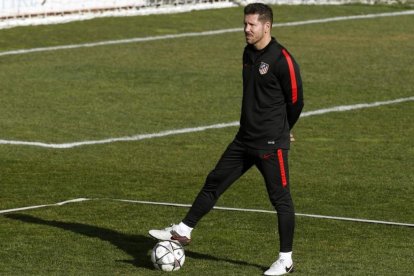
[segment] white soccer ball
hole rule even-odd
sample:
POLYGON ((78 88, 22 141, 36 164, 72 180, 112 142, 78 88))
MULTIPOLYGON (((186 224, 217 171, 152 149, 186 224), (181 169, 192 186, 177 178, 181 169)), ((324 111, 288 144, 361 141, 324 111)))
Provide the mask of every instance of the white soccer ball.
POLYGON ((183 265, 185 260, 185 254, 184 249, 180 243, 172 241, 159 241, 154 247, 152 251, 151 258, 155 268, 165 271, 176 271, 180 269, 183 265))

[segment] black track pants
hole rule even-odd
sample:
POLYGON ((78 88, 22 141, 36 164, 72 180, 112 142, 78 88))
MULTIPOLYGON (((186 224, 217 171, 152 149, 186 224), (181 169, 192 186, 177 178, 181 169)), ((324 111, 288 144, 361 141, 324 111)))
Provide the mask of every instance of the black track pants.
POLYGON ((290 194, 289 185, 288 156, 288 150, 281 149, 265 150, 250 149, 236 139, 228 147, 218 162, 215 168, 209 174, 203 187, 196 198, 192 206, 183 221, 187 225, 194 228, 200 219, 210 211, 214 206, 221 194, 249 169, 254 165, 258 168, 264 178, 269 198, 277 212, 278 220, 278 227, 280 242, 280 252, 288 252, 292 251, 293 237, 295 221, 293 202, 290 194))

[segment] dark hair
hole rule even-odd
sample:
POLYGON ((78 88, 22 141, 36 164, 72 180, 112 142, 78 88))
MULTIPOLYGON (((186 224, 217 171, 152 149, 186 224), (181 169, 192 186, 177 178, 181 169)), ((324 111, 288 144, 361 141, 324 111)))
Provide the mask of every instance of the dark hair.
POLYGON ((269 6, 262 3, 252 3, 247 5, 244 9, 244 15, 257 14, 259 15, 259 20, 263 23, 269 21, 272 25, 273 23, 273 14, 272 10, 269 6))

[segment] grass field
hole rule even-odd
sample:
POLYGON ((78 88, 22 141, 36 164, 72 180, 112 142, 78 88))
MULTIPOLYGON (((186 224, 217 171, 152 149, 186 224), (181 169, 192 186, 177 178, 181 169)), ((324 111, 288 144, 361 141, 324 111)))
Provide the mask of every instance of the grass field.
MULTIPOLYGON (((178 222, 187 213, 185 208, 128 203, 112 200, 122 199, 191 204, 209 172, 237 131, 236 126, 220 129, 136 141, 91 145, 65 149, 56 149, 0 143, 0 210, 53 203, 80 197, 96 199, 67 205, 4 213, 0 215, 0 275, 163 275, 151 267, 150 251, 156 242, 147 236, 148 229, 178 222)), ((13 55, 0 56, 0 140, 57 143, 96 140, 238 121, 241 98, 241 56, 244 45, 243 33, 234 33, 13 55)), ((289 154, 292 191, 297 213, 414 223, 414 104, 412 100, 401 103, 301 118, 294 130, 296 140, 289 154)), ((274 28, 273 33, 293 54, 301 66, 305 95, 305 111, 344 105, 385 101, 414 96, 414 15, 396 16, 274 28)), ((295 275, 412 275, 414 268, 414 228, 297 216, 294 249, 295 275)), ((275 259, 278 252, 275 214, 212 210, 193 232, 193 242, 186 250, 186 264, 173 275, 260 275, 275 259)), ((60 25, 15 28, 0 31, 0 52, 23 49, 242 27, 242 7, 168 15, 99 19, 60 25)), ((275 6, 276 22, 292 22, 341 16, 371 14, 407 10, 402 6, 351 6, 275 6)), ((218 206, 271 210, 260 174, 253 168, 220 198, 218 206)))

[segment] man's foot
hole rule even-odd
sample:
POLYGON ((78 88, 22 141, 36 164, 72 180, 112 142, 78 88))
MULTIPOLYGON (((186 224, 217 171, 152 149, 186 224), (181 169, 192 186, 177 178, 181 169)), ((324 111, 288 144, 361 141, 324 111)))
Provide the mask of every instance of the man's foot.
POLYGON ((264 275, 272 276, 277 275, 283 275, 288 273, 292 273, 294 271, 293 266, 293 262, 291 259, 287 260, 283 259, 279 257, 279 259, 271 265, 269 269, 264 272, 264 275))
POLYGON ((149 231, 149 235, 154 238, 159 240, 163 240, 178 241, 182 246, 188 245, 191 241, 191 237, 189 236, 182 236, 178 234, 177 229, 178 225, 176 225, 172 224, 171 226, 161 230, 156 230, 154 229, 149 231))

